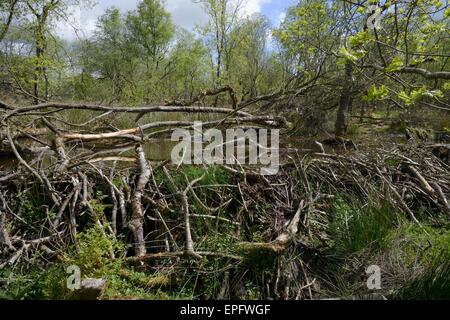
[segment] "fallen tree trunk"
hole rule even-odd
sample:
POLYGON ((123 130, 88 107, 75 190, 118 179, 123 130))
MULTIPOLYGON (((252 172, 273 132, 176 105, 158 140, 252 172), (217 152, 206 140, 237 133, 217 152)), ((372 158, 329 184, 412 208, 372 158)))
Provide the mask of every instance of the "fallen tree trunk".
POLYGON ((157 113, 204 113, 227 114, 236 114, 237 116, 248 117, 253 115, 246 112, 238 111, 228 108, 201 107, 191 106, 153 106, 135 107, 105 106, 89 104, 76 104, 64 103, 50 102, 36 105, 17 108, 17 107, 12 110, 7 112, 3 120, 5 121, 12 117, 50 108, 64 110, 86 110, 107 112, 110 111, 117 113, 132 113, 136 114, 157 113))
POLYGON ((136 155, 138 160, 139 168, 140 172, 138 181, 134 192, 131 199, 132 211, 132 215, 129 224, 130 229, 133 235, 135 244, 135 255, 139 257, 140 256, 144 256, 146 253, 146 248, 145 244, 143 222, 144 224, 144 211, 142 203, 142 197, 144 193, 145 187, 149 181, 151 173, 150 168, 148 163, 143 149, 141 145, 136 146, 136 155))
MULTIPOLYGON (((144 125, 134 128, 105 133, 91 134, 69 133, 61 133, 61 137, 67 140, 71 140, 86 141, 86 142, 98 140, 120 138, 130 139, 136 141, 142 141, 142 138, 138 137, 146 130, 159 128, 176 127, 190 127, 195 125, 195 123, 190 121, 166 121, 164 122, 156 122, 144 125)), ((286 123, 286 119, 279 117, 255 117, 251 116, 249 117, 245 117, 234 119, 227 119, 208 122, 201 125, 204 127, 211 127, 223 124, 230 125, 230 124, 253 123, 265 125, 273 127, 283 127, 286 123)))
POLYGON ((57 154, 59 159, 59 163, 56 169, 56 173, 60 174, 65 172, 69 163, 69 159, 67 157, 65 150, 64 140, 61 136, 57 136, 54 141, 54 145, 56 153, 57 154))

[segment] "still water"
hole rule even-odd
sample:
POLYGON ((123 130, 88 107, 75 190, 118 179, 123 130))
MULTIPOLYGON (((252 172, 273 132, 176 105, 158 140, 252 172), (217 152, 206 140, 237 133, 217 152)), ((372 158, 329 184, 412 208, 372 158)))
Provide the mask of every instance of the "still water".
MULTIPOLYGON (((135 115, 128 115, 104 119, 103 126, 113 126, 119 129, 131 128, 153 122, 168 121, 200 121, 205 122, 223 119, 223 115, 203 114, 169 113, 156 113, 146 115, 137 124, 134 120, 135 115)), ((86 144, 74 144, 66 145, 66 151, 70 159, 82 159, 83 155, 87 155, 99 153, 102 157, 111 156, 134 157, 134 147, 121 148, 121 142, 115 141, 106 143, 99 142, 86 144), (108 152, 109 149, 121 149, 120 151, 108 152)), ((173 148, 180 142, 171 141, 170 133, 164 137, 152 140, 151 142, 144 144, 144 150, 149 161, 154 162, 159 162, 171 159, 171 155, 173 148)), ((281 138, 281 148, 286 149, 293 148, 302 150, 302 153, 313 152, 318 152, 317 146, 314 141, 297 138, 293 138, 285 139, 281 138)), ((0 172, 14 169, 18 163, 14 155, 4 143, 0 147, 0 172)), ((29 139, 19 139, 17 144, 26 147, 24 149, 43 146, 29 139)), ((36 160, 39 153, 33 155, 25 151, 20 153, 28 161, 36 160)), ((51 160, 46 158, 46 156, 41 154, 40 162, 46 165, 51 165, 51 160)), ((87 119, 78 119, 80 124, 87 119)), ((39 138, 45 141, 45 136, 39 138)))

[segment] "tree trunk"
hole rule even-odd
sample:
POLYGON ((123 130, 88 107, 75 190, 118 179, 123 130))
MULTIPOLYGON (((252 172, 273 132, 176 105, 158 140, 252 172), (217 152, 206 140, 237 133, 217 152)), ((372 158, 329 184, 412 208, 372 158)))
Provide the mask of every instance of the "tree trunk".
POLYGON ((339 108, 337 114, 337 118, 335 128, 335 133, 336 137, 343 137, 346 135, 348 126, 348 113, 353 101, 352 93, 353 79, 353 66, 351 62, 347 62, 345 66, 344 86, 342 90, 339 104, 339 108))
MULTIPOLYGON (((216 87, 219 88, 221 84, 221 74, 222 54, 221 49, 218 49, 218 56, 216 72, 216 87)), ((214 102, 214 108, 216 108, 218 107, 219 97, 220 96, 216 96, 214 102)))
POLYGON ((46 30, 46 26, 49 15, 51 8, 51 4, 46 4, 42 9, 42 13, 33 12, 36 17, 36 22, 37 24, 35 32, 35 46, 36 62, 34 80, 35 82, 33 88, 34 102, 36 105, 40 103, 41 97, 40 81, 44 78, 45 84, 45 99, 48 99, 49 91, 49 85, 47 75, 47 71, 45 66, 46 62, 44 61, 47 47, 46 30))
POLYGON ((40 16, 38 19, 38 29, 36 32, 36 44, 35 42, 36 50, 36 64, 35 68, 33 92, 34 98, 34 104, 40 104, 40 82, 43 76, 44 71, 43 64, 44 53, 45 51, 44 47, 45 37, 43 34, 43 29, 41 24, 46 22, 42 22, 40 16))
POLYGON ((6 22, 3 28, 0 33, 0 42, 3 41, 3 40, 8 32, 9 29, 13 19, 15 12, 15 8, 18 2, 18 0, 13 0, 8 11, 8 16, 6 20, 6 22))
POLYGON ((138 159, 140 172, 139 178, 137 183, 136 188, 131 200, 132 210, 132 215, 130 223, 129 221, 129 226, 134 238, 135 246, 135 255, 139 257, 146 255, 146 249, 144 235, 144 211, 141 200, 143 195, 145 191, 145 187, 149 181, 151 174, 150 168, 146 159, 144 151, 141 145, 136 146, 136 154, 138 159))

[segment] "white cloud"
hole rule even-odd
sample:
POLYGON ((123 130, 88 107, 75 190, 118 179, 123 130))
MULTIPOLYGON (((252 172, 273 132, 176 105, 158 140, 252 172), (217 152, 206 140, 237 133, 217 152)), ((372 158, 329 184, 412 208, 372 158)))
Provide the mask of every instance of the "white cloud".
POLYGON ((284 22, 284 21, 286 18, 286 12, 281 12, 278 16, 277 18, 276 25, 278 25, 283 22, 284 22))
POLYGON ((86 12, 81 8, 77 6, 70 6, 69 9, 69 13, 67 17, 67 20, 59 22, 56 27, 58 35, 64 39, 70 40, 74 40, 78 37, 81 38, 90 36, 95 31, 96 25, 97 15, 86 14, 86 12))
POLYGON ((260 13, 264 4, 272 2, 272 0, 244 0, 243 8, 243 12, 244 14, 249 15, 256 13, 260 13))
POLYGON ((88 37, 92 35, 95 30, 98 18, 104 13, 107 8, 113 7, 117 7, 123 12, 136 8, 136 6, 139 0, 96 0, 96 5, 90 8, 75 6, 69 6, 67 21, 60 21, 56 27, 56 31, 59 36, 67 40, 74 40, 78 38, 88 37))
MULTIPOLYGON (((139 0, 97 0, 97 5, 90 9, 82 8, 72 7, 69 16, 69 22, 60 22, 57 26, 57 34, 67 40, 73 40, 78 37, 90 37, 95 29, 97 20, 105 11, 108 7, 117 7, 123 12, 135 9, 139 0), (74 29, 79 30, 76 33, 74 29)), ((203 11, 201 5, 190 0, 166 0, 166 9, 171 13, 172 18, 176 25, 191 30, 197 25, 203 25, 208 21, 208 17, 203 11)), ((261 12, 263 5, 271 2, 275 0, 243 0, 242 14, 249 15, 261 12)))
MULTIPOLYGON (((187 29, 191 29, 197 25, 202 25, 208 22, 208 17, 204 12, 201 5, 190 0, 166 0, 166 7, 168 11, 172 14, 173 21, 179 26, 187 29)), ((242 0, 242 15, 249 15, 261 12, 263 4, 269 3, 274 0, 242 0)))
POLYGON ((167 11, 171 13, 173 21, 176 25, 186 29, 192 30, 196 25, 201 25, 205 24, 208 20, 208 16, 204 13, 200 4, 195 3, 191 0, 166 0, 166 7, 167 11))

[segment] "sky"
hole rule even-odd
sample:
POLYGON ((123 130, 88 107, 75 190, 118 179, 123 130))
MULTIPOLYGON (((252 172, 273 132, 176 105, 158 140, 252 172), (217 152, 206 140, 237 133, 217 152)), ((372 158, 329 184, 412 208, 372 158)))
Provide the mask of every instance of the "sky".
MULTIPOLYGON (((91 36, 95 29, 97 18, 104 13, 106 9, 113 6, 118 8, 123 12, 135 9, 139 0, 96 0, 97 5, 92 8, 71 8, 69 23, 65 22, 61 22, 57 27, 57 31, 59 35, 68 40, 73 40, 77 37, 91 36), (79 30, 75 33, 74 29, 79 30)), ((191 30, 197 25, 204 25, 208 20, 199 3, 195 3, 191 0, 165 0, 166 4, 166 9, 171 13, 172 18, 176 25, 191 30)), ((261 13, 265 15, 272 21, 273 25, 278 25, 283 18, 287 8, 295 3, 295 0, 243 0, 244 4, 243 13, 249 15, 256 13, 261 13)))

